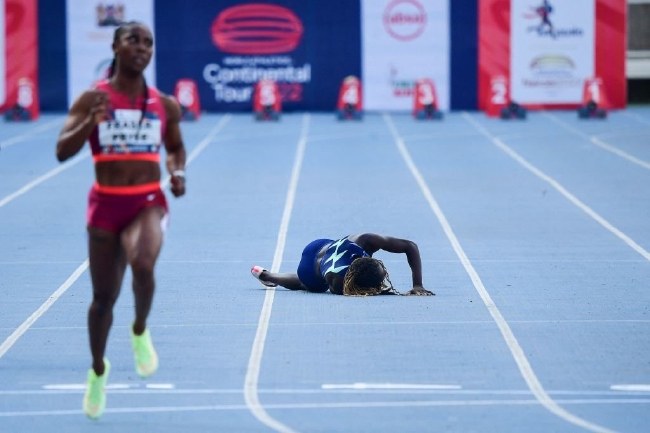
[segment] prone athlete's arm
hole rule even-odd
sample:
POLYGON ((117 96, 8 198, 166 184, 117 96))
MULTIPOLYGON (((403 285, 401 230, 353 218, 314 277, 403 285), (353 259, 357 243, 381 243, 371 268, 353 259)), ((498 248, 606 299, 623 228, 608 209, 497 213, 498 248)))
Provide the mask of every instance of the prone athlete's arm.
POLYGON ((413 287, 422 287, 422 270, 420 254, 417 244, 410 240, 380 235, 373 233, 365 233, 355 237, 354 242, 361 246, 367 252, 372 255, 377 251, 381 250, 393 253, 402 253, 406 254, 408 263, 412 272, 412 283, 413 287))

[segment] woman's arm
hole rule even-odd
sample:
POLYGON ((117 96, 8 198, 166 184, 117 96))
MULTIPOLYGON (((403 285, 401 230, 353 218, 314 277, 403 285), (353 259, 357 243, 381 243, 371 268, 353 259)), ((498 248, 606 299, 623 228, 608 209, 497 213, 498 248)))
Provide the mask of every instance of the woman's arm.
POLYGON ((376 251, 381 250, 393 253, 402 253, 406 254, 408 263, 411 269, 412 275, 412 289, 406 294, 413 295, 433 295, 433 293, 425 289, 422 284, 422 270, 420 254, 417 244, 410 240, 380 235, 373 233, 365 233, 360 235, 352 236, 349 239, 361 246, 364 250, 370 254, 374 254, 376 251))
POLYGON ((329 289, 332 294, 339 295, 343 295, 344 279, 341 275, 332 272, 325 275, 325 279, 329 286, 329 289))
POLYGON ((59 161, 62 162, 74 156, 83 146, 90 135, 93 129, 99 122, 103 120, 107 108, 108 100, 108 96, 105 92, 97 90, 91 90, 83 93, 73 104, 64 123, 57 142, 56 151, 56 156, 59 161))
POLYGON ((168 170, 171 175, 171 192, 177 197, 184 195, 185 191, 185 175, 186 153, 180 128, 181 114, 181 110, 177 101, 172 97, 165 95, 161 95, 161 100, 165 108, 167 116, 167 122, 165 132, 164 142, 167 154, 166 161, 166 165, 168 170))

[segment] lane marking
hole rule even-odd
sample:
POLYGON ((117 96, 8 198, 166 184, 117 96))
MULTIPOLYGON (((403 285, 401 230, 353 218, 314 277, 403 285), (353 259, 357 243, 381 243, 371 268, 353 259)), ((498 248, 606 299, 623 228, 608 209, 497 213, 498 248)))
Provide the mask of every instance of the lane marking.
POLYGON ((0 207, 4 206, 18 197, 26 193, 35 187, 62 172, 76 165, 90 156, 90 152, 86 149, 72 159, 62 164, 33 180, 14 192, 1 199, 0 200, 0 207))
POLYGON ((171 390, 175 389, 175 385, 170 383, 165 383, 157 384, 151 383, 153 384, 147 384, 146 387, 147 389, 160 390, 171 390))
MULTIPOLYGON (((528 389, 524 390, 474 389, 371 389, 339 388, 325 389, 321 388, 299 389, 279 389, 258 389, 258 393, 272 395, 320 395, 337 394, 364 395, 368 394, 383 395, 395 394, 400 395, 489 395, 530 396, 532 392, 528 389)), ((165 388, 168 384, 161 384, 162 388, 141 387, 136 384, 122 384, 129 386, 118 389, 110 389, 111 393, 118 394, 146 394, 169 395, 241 394, 243 394, 243 389, 239 388, 233 389, 225 389, 165 388)), ((0 395, 9 396, 62 394, 82 394, 85 390, 85 384, 56 384, 54 385, 46 385, 48 389, 30 389, 0 390, 0 395)), ((650 391, 636 390, 607 390, 589 391, 567 390, 553 390, 547 391, 549 395, 566 396, 641 396, 650 397, 650 391)))
POLYGON ((626 116, 639 122, 648 125, 650 125, 650 120, 647 119, 635 113, 632 113, 626 110, 623 110, 622 113, 626 116))
POLYGON ((646 392, 650 392, 650 384, 623 384, 619 385, 611 385, 610 389, 618 391, 633 391, 646 392))
MULTIPOLYGON (((489 406, 535 406, 540 405, 539 401, 531 399, 527 400, 521 399, 503 400, 472 400, 424 401, 382 401, 360 402, 310 403, 267 404, 266 408, 281 410, 322 409, 378 408, 405 408, 489 406)), ((132 413, 161 413, 184 412, 245 410, 249 409, 248 405, 230 404, 222 405, 186 406, 123 407, 119 408, 106 408, 105 413, 119 414, 132 413)), ((563 404, 570 405, 599 405, 622 404, 650 404, 650 399, 568 399, 557 401, 563 404)), ((0 417, 18 417, 83 415, 83 411, 78 409, 72 410, 18 411, 8 411, 0 412, 0 417)))
POLYGON ((28 132, 22 134, 8 139, 4 141, 0 142, 0 150, 5 149, 20 142, 24 141, 29 138, 39 133, 50 129, 55 126, 60 125, 62 126, 63 124, 64 117, 60 117, 43 124, 36 127, 28 132))
POLYGON ((423 384, 409 384, 387 383, 355 383, 351 384, 325 384, 321 385, 321 389, 336 389, 375 390, 458 390, 463 388, 459 385, 423 384))
POLYGON ((8 337, 3 342, 0 346, 0 358, 2 358, 6 353, 31 326, 49 309, 86 270, 89 263, 87 258, 50 297, 28 318, 8 337))
MULTIPOLYGON (((85 383, 77 383, 73 384, 51 384, 43 385, 42 389, 46 391, 85 391, 86 387, 85 383)), ((140 387, 140 384, 131 384, 109 383, 104 387, 108 390, 132 390, 140 387)), ((163 383, 159 384, 151 383, 144 386, 148 389, 155 390, 171 390, 175 389, 175 385, 170 383, 163 383)))
MULTIPOLYGON (((645 263, 645 260, 639 259, 581 259, 577 258, 575 259, 475 259, 473 263, 645 263)), ((235 264, 248 263, 252 261, 262 261, 266 259, 243 259, 241 260, 160 260, 156 263, 177 264, 235 264)), ((79 261, 66 260, 62 261, 22 261, 0 261, 0 266, 5 265, 49 265, 74 264, 79 261)), ((457 263, 458 259, 422 259, 422 263, 457 263)), ((383 259, 383 263, 403 263, 403 260, 395 259, 383 259)), ((282 263, 299 263, 299 260, 284 259, 282 263)))
MULTIPOLYGON (((467 273, 470 277, 473 284, 499 329, 524 379, 538 401, 553 414, 573 424, 595 432, 611 432, 611 430, 585 420, 563 409, 548 395, 537 377, 524 352, 509 325, 492 299, 480 277, 467 256, 445 215, 437 202, 423 177, 410 155, 391 118, 388 114, 384 114, 384 119, 392 133, 398 149, 420 188, 467 273)), ((467 113, 463 113, 464 118, 467 113)))
MULTIPOLYGON (((346 321, 349 325, 364 326, 376 326, 380 325, 401 326, 442 325, 476 325, 493 324, 494 320, 439 320, 437 321, 370 321, 364 322, 346 321)), ((575 324, 579 323, 586 324, 620 324, 633 323, 646 324, 650 323, 650 319, 540 319, 536 320, 533 319, 529 320, 510 320, 509 323, 526 324, 575 324)), ((169 328, 226 327, 249 327, 258 326, 258 323, 202 323, 156 324, 155 326, 162 329, 169 328)), ((283 322, 270 325, 275 327, 306 326, 335 326, 341 322, 283 322)), ((29 330, 36 331, 44 331, 87 330, 87 326, 32 326, 29 330)), ((111 329, 129 329, 128 325, 114 325, 111 329)), ((0 331, 14 329, 0 327, 0 331)))
MULTIPOLYGON (((54 293, 27 319, 0 345, 0 360, 7 352, 26 331, 54 304, 83 273, 88 268, 89 262, 87 258, 54 293)), ((225 114, 210 132, 194 150, 192 151, 187 159, 187 165, 209 144, 212 139, 225 125, 230 119, 230 114, 225 114)), ((163 187, 169 184, 170 176, 162 182, 163 187)))
POLYGON ((620 149, 607 143, 601 139, 593 135, 590 139, 592 143, 602 148, 623 158, 646 169, 650 170, 650 163, 640 159, 623 151, 620 149))
POLYGON ((607 143, 597 136, 591 136, 569 125, 553 115, 547 112, 543 112, 544 115, 551 120, 565 129, 573 133, 591 141, 595 145, 627 160, 646 169, 650 169, 650 163, 640 159, 612 145, 607 143))
POLYGON ((650 135, 650 131, 631 131, 627 130, 629 131, 624 131, 616 132, 616 131, 597 134, 597 135, 593 136, 597 138, 616 137, 622 137, 633 136, 631 137, 650 135))
POLYGON ((557 181, 534 166, 512 149, 488 131, 467 113, 463 111, 463 117, 476 128, 493 144, 509 156, 538 177, 548 183, 562 195, 613 234, 642 256, 648 261, 650 261, 650 253, 643 248, 628 236, 610 223, 588 206, 567 190, 557 181))
POLYGON ((463 132, 452 133, 452 132, 447 133, 443 133, 431 134, 433 133, 425 134, 416 134, 408 136, 403 137, 404 140, 412 141, 416 141, 432 139, 445 138, 461 137, 465 137, 469 136, 478 137, 476 133, 472 131, 467 131, 463 132))
POLYGON ((44 385, 43 388, 44 390, 65 391, 78 390, 85 391, 87 385, 83 384, 52 384, 50 385, 44 385))
MULTIPOLYGON (((270 320, 275 292, 275 288, 267 288, 248 364, 244 385, 244 393, 246 405, 252 413, 259 421, 278 432, 287 433, 294 433, 294 430, 271 417, 266 411, 259 401, 258 386, 261 363, 270 320)), ((290 180, 283 213, 277 239, 276 247, 270 272, 278 272, 281 265, 290 221, 307 142, 307 138, 310 116, 305 113, 303 120, 290 180)))

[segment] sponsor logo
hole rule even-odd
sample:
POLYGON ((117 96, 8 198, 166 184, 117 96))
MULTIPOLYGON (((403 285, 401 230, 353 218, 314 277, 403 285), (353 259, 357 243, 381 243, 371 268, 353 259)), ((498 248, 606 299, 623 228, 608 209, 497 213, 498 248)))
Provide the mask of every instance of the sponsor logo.
POLYGON ((261 80, 268 79, 277 83, 280 99, 284 102, 298 102, 302 100, 303 84, 311 82, 311 64, 295 65, 293 56, 282 54, 295 50, 301 41, 303 30, 302 22, 290 9, 276 5, 250 3, 224 9, 214 20, 211 29, 212 41, 220 51, 231 54, 220 61, 206 64, 203 69, 203 79, 213 88, 216 101, 222 103, 243 103, 251 101, 255 84, 261 80))
POLYGON ((424 32, 427 21, 427 17, 424 7, 416 0, 393 0, 385 9, 383 17, 383 23, 386 30, 391 37, 401 41, 409 41, 417 38, 424 32))
POLYGON ((114 26, 115 28, 125 22, 125 9, 123 4, 119 3, 107 3, 99 2, 96 7, 96 20, 97 26, 102 27, 114 26))
POLYGON ((409 79, 399 78, 399 72, 395 66, 391 66, 389 76, 389 84, 392 91, 392 96, 400 98, 412 98, 415 93, 415 80, 409 79))
POLYGON ((203 79, 211 85, 215 92, 215 101, 229 103, 238 102, 246 102, 251 100, 254 84, 263 79, 268 79, 278 82, 283 102, 296 102, 301 100, 302 83, 309 83, 311 79, 311 66, 308 62, 302 66, 293 66, 292 58, 283 56, 273 57, 228 57, 224 59, 224 66, 217 63, 210 63, 205 66, 203 72, 203 79))
POLYGON ((583 29, 578 27, 568 28, 556 28, 551 20, 551 14, 554 13, 554 9, 548 0, 543 0, 541 5, 530 7, 531 12, 523 15, 525 19, 537 21, 537 24, 527 27, 528 32, 536 32, 541 37, 551 37, 554 39, 562 37, 581 37, 584 33, 583 29))
POLYGON ((228 53, 253 55, 286 53, 294 50, 300 42, 303 32, 302 22, 291 10, 280 6, 268 4, 249 3, 228 8, 222 11, 213 22, 211 30, 213 43, 222 51, 228 53))
POLYGON ((542 75, 570 75, 576 67, 572 59, 563 55, 542 55, 533 59, 530 64, 530 68, 534 73, 542 75))

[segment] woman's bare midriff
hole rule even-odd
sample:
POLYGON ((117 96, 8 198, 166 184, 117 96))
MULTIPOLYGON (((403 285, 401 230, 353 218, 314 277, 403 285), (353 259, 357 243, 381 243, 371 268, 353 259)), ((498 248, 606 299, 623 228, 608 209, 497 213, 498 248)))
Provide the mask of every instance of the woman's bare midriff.
POLYGON ((161 176, 160 166, 159 163, 148 161, 141 161, 136 160, 132 161, 106 161, 95 163, 95 170, 96 180, 98 184, 106 186, 127 186, 144 184, 159 181, 161 176))

